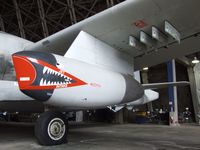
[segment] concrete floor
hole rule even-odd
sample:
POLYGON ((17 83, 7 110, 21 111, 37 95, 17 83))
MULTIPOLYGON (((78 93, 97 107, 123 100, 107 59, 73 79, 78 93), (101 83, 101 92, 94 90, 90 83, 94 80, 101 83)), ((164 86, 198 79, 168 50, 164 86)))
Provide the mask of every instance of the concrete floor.
POLYGON ((123 150, 173 150, 177 150, 181 149, 188 150, 200 150, 200 126, 190 126, 186 125, 179 127, 172 127, 160 125, 139 125, 129 124, 117 125, 95 124, 87 124, 71 125, 70 130, 69 136, 69 140, 68 144, 61 145, 57 146, 48 147, 44 146, 40 146, 37 142, 34 137, 33 129, 33 125, 16 125, 11 124, 7 125, 0 124, 0 150, 57 150, 93 150, 123 150))

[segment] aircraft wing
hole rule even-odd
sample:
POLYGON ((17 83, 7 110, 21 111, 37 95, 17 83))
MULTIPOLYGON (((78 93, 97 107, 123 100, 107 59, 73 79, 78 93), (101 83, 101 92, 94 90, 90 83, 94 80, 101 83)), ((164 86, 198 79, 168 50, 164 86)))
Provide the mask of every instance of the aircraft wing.
POLYGON ((45 51, 57 54, 64 55, 75 39, 81 30, 93 36, 120 51, 127 53, 133 57, 134 57, 134 62, 135 70, 141 69, 145 66, 149 66, 170 60, 170 59, 198 51, 200 46, 199 44, 200 40, 198 35, 200 31, 200 13, 199 13, 200 0, 127 0, 115 6, 93 16, 67 28, 26 47, 24 50, 45 51), (155 27, 158 32, 158 40, 152 39, 152 27, 155 27), (134 46, 130 46, 130 36, 134 37, 137 40, 134 46), (172 30, 171 28, 168 35, 166 32, 166 21, 171 24, 172 30), (141 43, 141 33, 143 36, 143 43, 141 43))
POLYGON ((155 89, 166 88, 172 86, 186 86, 190 84, 188 81, 179 81, 177 82, 170 82, 156 83, 143 84, 141 85, 145 88, 143 89, 155 89))

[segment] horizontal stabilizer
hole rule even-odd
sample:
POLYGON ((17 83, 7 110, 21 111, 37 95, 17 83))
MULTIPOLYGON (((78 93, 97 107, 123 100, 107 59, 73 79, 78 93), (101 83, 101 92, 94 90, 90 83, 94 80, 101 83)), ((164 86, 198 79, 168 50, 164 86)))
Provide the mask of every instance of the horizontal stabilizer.
POLYGON ((145 88, 143 89, 155 89, 166 88, 172 86, 186 86, 190 84, 188 81, 180 81, 178 82, 169 82, 157 83, 143 84, 141 85, 145 88))

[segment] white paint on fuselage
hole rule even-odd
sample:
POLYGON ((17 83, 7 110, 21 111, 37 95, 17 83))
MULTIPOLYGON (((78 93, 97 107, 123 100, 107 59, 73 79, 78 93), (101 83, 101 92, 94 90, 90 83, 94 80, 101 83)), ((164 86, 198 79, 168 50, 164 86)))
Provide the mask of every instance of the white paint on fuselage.
POLYGON ((105 107, 111 105, 119 104, 122 100, 124 97, 126 90, 126 85, 124 77, 119 73, 107 70, 102 69, 92 65, 78 61, 68 58, 64 58, 60 56, 55 55, 56 59, 57 59, 59 64, 61 64, 63 70, 72 75, 82 80, 89 84, 85 85, 72 87, 67 88, 55 89, 52 96, 47 102, 47 104, 49 104, 69 108, 94 108, 105 107))

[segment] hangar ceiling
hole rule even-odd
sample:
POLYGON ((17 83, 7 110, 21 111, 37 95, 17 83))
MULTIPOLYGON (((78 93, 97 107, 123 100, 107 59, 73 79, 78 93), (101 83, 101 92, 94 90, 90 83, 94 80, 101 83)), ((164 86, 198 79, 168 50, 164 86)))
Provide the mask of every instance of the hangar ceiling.
POLYGON ((27 39, 35 42, 54 33, 67 27, 80 21, 97 13, 115 5, 125 0, 0 0, 0 24, 1 30, 27 39))

